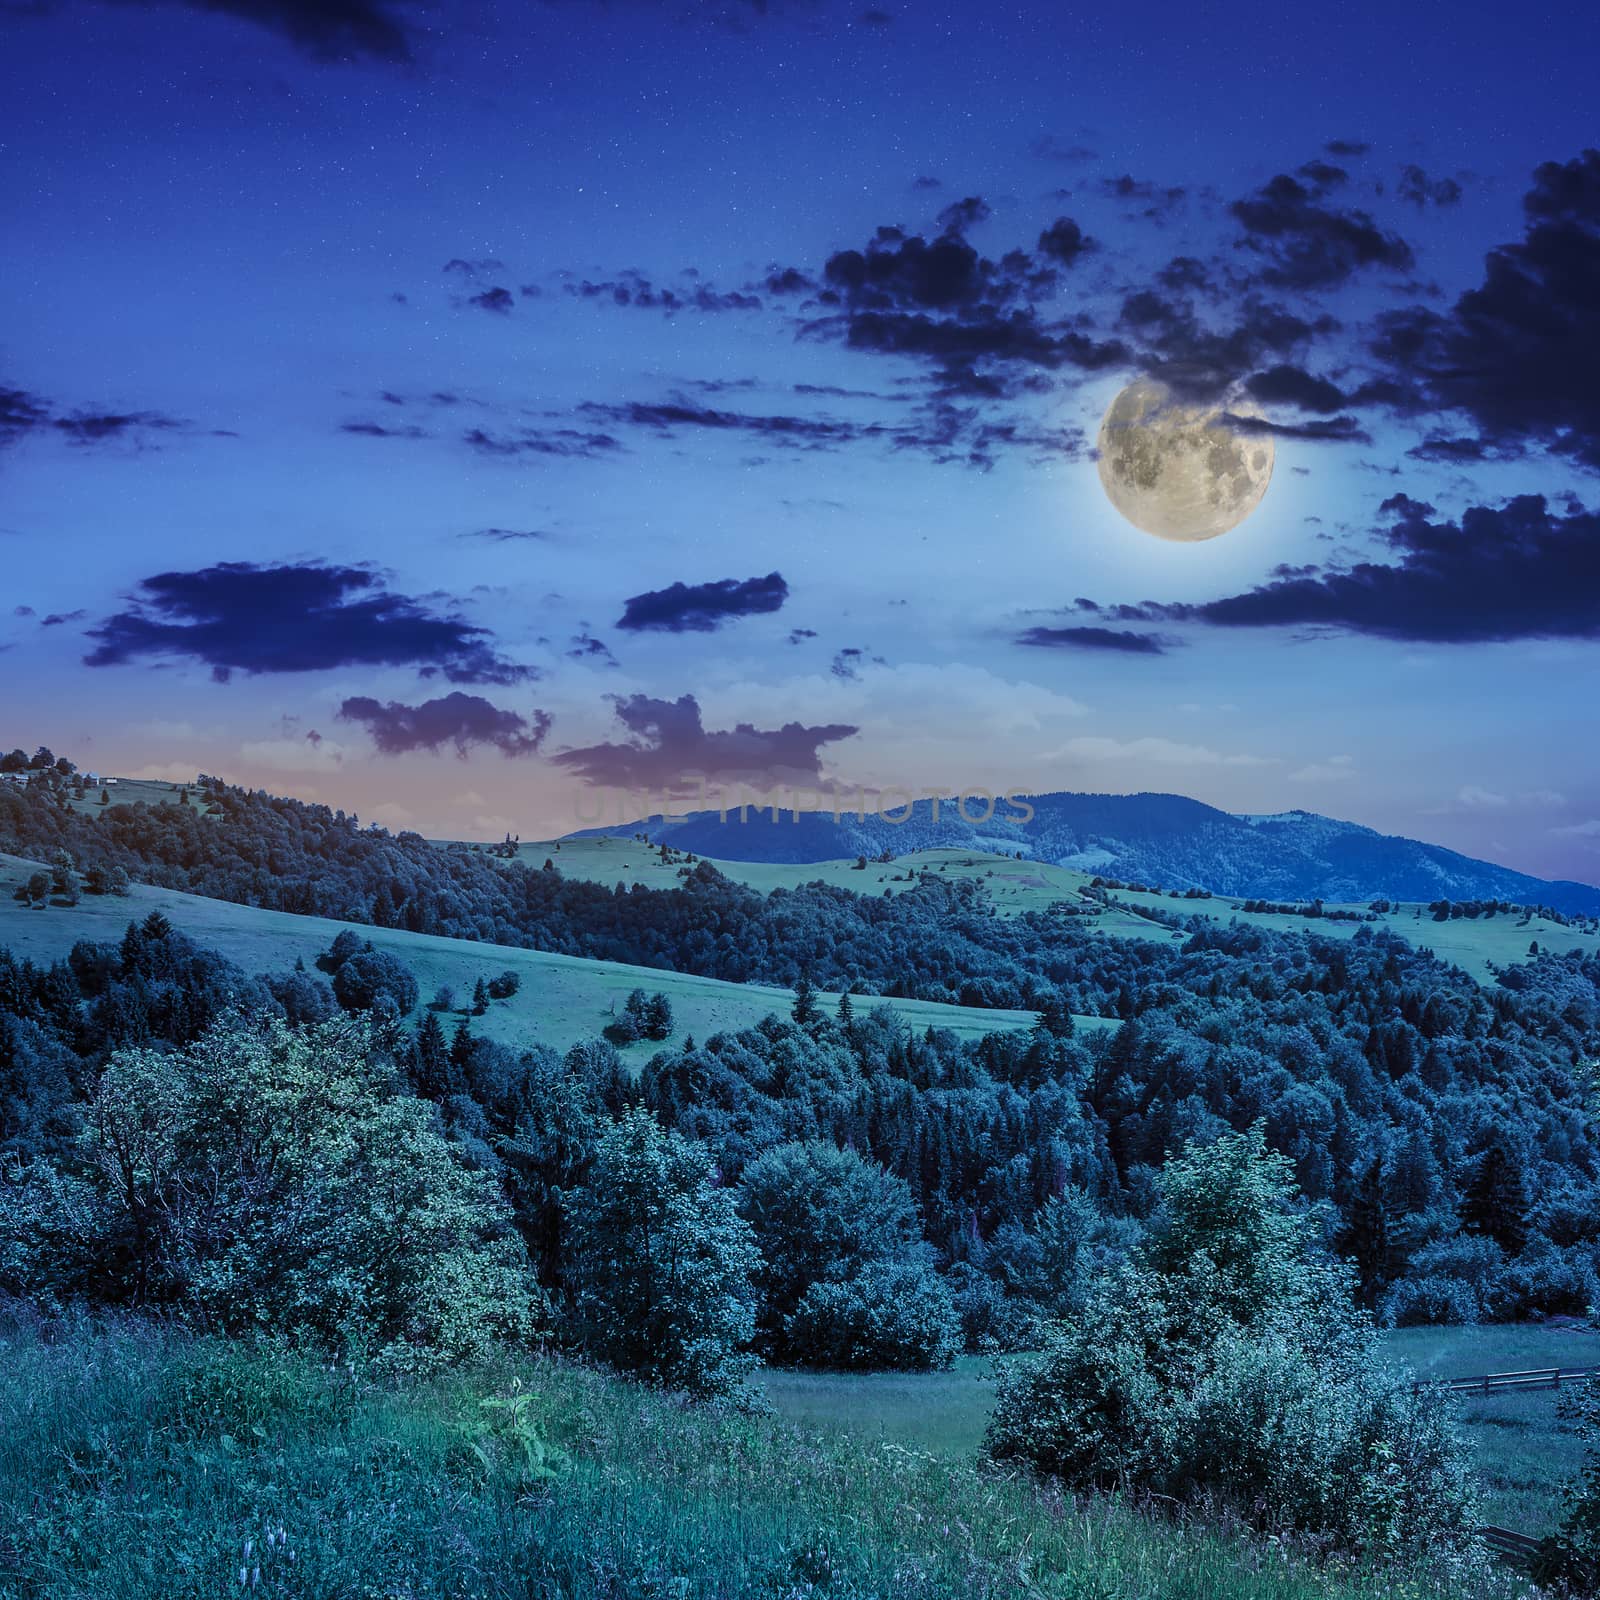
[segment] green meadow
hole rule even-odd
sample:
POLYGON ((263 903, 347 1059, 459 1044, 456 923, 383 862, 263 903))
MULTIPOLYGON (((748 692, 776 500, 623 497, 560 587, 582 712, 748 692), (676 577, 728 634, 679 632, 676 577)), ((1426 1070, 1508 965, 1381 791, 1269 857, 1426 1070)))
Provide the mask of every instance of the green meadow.
MULTIPOLYGON (((975 1458, 994 1403, 996 1377, 1014 1357, 962 1357, 951 1372, 928 1374, 834 1374, 769 1371, 761 1376, 763 1389, 780 1415, 804 1431, 844 1433, 856 1439, 953 1458, 975 1458)), ((1476 1454, 1485 1521, 1537 1536, 1549 1531, 1560 1518, 1561 1487, 1575 1475, 1583 1454, 1574 1426, 1560 1417, 1556 1390, 1529 1392, 1460 1397, 1460 1419, 1476 1454)), ((1422 1378, 1443 1378, 1546 1367, 1600 1365, 1600 1333, 1559 1331, 1532 1325, 1396 1329, 1383 1336, 1384 1353, 1422 1378)))
POLYGON ((803 1600, 1002 1600, 1380 1600, 1469 1600, 1514 1594, 1520 1586, 1485 1558, 1417 1571, 1299 1559, 1290 1548, 1136 1511, 1111 1498, 1067 1499, 1019 1474, 980 1471, 966 1439, 930 1440, 899 1427, 880 1436, 808 1417, 748 1415, 701 1405, 552 1359, 511 1357, 435 1379, 383 1383, 279 1349, 228 1344, 117 1322, 0 1330, 0 1593, 40 1600, 199 1600, 246 1591, 301 1600, 803 1600))
MULTIPOLYGON (((1225 923, 1236 920, 1279 931, 1300 930, 1349 939, 1363 926, 1393 933, 1459 967, 1481 981, 1493 980, 1494 968, 1524 961, 1532 942, 1553 953, 1600 951, 1600 936, 1534 916, 1513 915, 1435 922, 1426 906, 1406 902, 1368 922, 1244 911, 1239 897, 1187 900, 1129 890, 1112 890, 1110 906, 1085 895, 1093 875, 1065 867, 1007 856, 943 849, 916 852, 858 870, 853 859, 808 863, 760 863, 714 860, 712 864, 729 878, 762 892, 814 882, 871 894, 901 891, 923 873, 980 880, 1000 915, 1015 915, 1065 903, 1083 916, 1083 926, 1112 937, 1170 940, 1179 935, 1145 913, 1201 917, 1225 923)), ((673 887, 679 882, 680 863, 663 864, 659 850, 635 837, 621 835, 520 844, 518 856, 532 867, 551 859, 565 874, 604 883, 673 887)), ((1325 909, 1367 913, 1367 906, 1328 904, 1325 909)))
MULTIPOLYGON (((737 984, 658 969, 361 925, 355 931, 408 965, 418 980, 424 1005, 442 984, 452 988, 460 1006, 469 1002, 476 981, 511 969, 522 979, 518 993, 472 1021, 476 1031, 516 1047, 541 1042, 560 1050, 597 1036, 635 988, 667 993, 673 1007, 675 1040, 748 1027, 770 1013, 788 1014, 793 991, 773 986, 737 984)), ((39 866, 0 854, 0 946, 44 963, 64 956, 78 940, 116 941, 130 922, 158 910, 189 936, 227 956, 249 972, 284 971, 300 957, 309 967, 345 925, 330 920, 244 906, 137 884, 127 897, 84 895, 76 907, 25 908, 13 893, 39 866)), ((965 1038, 1034 1025, 1032 1012, 978 1009, 922 1001, 894 1000, 892 1009, 913 1029, 948 1028, 965 1038)), ((630 1059, 645 1061, 660 1045, 641 1041, 623 1052, 630 1059)), ((857 1009, 872 1009, 871 997, 857 997, 857 1009)), ((1111 1026, 1100 1019, 1082 1019, 1087 1027, 1111 1026)), ((838 997, 820 993, 821 1004, 831 1007, 838 997)))

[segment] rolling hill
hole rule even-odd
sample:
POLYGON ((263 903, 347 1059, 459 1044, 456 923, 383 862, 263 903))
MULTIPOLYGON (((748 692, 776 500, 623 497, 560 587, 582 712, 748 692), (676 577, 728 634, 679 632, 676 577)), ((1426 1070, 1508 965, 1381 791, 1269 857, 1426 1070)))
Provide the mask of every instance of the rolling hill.
MULTIPOLYGON (((402 960, 415 974, 425 1003, 441 985, 449 985, 464 1003, 477 980, 511 970, 522 980, 517 994, 472 1022, 476 1031, 518 1047, 541 1041, 561 1051, 581 1040, 597 1038, 634 987, 667 993, 675 1014, 674 1041, 751 1026, 770 1013, 787 1014, 794 995, 787 988, 733 983, 660 969, 362 925, 355 930, 376 947, 402 960)), ((129 923, 157 910, 198 943, 218 951, 250 973, 283 972, 301 958, 309 967, 347 925, 328 919, 244 906, 151 886, 135 885, 127 897, 85 895, 78 905, 27 909, 12 896, 38 865, 0 853, 0 946, 40 963, 65 957, 77 941, 117 941, 129 923)), ((897 999, 892 1007, 909 1026, 950 1028, 964 1038, 1033 1026, 1034 1014, 897 999)), ((662 1046, 643 1042, 624 1049, 625 1058, 643 1060, 662 1046)), ((859 1009, 871 1009, 870 997, 856 997, 859 1009)), ((1110 1026, 1097 1018, 1084 1018, 1084 1026, 1110 1026)), ((837 996, 818 996, 831 1009, 837 996)))
MULTIPOLYGON (((1390 932, 1456 965, 1481 982, 1493 982, 1498 969, 1526 960, 1532 943, 1553 954, 1600 952, 1600 928, 1528 912, 1436 920, 1423 902, 1394 901, 1383 913, 1370 912, 1367 902, 1325 902, 1323 915, 1313 917, 1303 905, 1291 910, 1245 910, 1246 897, 1219 895, 1197 900, 1131 889, 1094 892, 1092 873, 1024 858, 974 851, 936 849, 915 852, 859 868, 853 858, 816 862, 753 862, 722 859, 711 862, 722 874, 761 893, 817 882, 870 895, 897 892, 925 872, 978 880, 1001 917, 1067 905, 1099 936, 1169 941, 1181 937, 1165 919, 1195 917, 1224 924, 1236 920, 1272 930, 1309 932, 1348 939, 1362 927, 1390 932)), ((600 835, 521 844, 518 857, 535 868, 548 858, 568 877, 583 878, 610 886, 637 884, 662 890, 677 885, 681 866, 635 836, 600 835)))
MULTIPOLYGON (((1202 888, 1237 897, 1365 903, 1377 897, 1414 902, 1497 899, 1585 916, 1600 915, 1600 888, 1576 882, 1544 880, 1433 845, 1304 811, 1266 815, 1232 814, 1183 796, 1164 794, 1109 795, 1056 793, 1027 797, 1035 816, 1024 824, 1018 809, 1001 801, 989 822, 968 822, 950 802, 920 801, 900 824, 870 813, 792 812, 697 812, 670 822, 657 819, 635 825, 652 840, 721 860, 773 863, 811 862, 940 848, 1006 854, 1168 888, 1202 888)), ((598 828, 580 831, 574 838, 635 829, 598 828)))

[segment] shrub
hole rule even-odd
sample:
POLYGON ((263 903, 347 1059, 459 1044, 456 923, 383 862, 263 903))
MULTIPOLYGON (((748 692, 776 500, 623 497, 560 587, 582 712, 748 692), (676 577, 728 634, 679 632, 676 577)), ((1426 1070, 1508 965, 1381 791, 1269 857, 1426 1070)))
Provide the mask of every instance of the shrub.
POLYGON ((784 1325, 787 1347, 793 1358, 805 1365, 844 1370, 865 1369, 934 1370, 949 1367, 960 1347, 960 1323, 951 1293, 943 1281, 920 1262, 874 1260, 845 1277, 813 1281, 784 1325))
POLYGON ((1600 1401, 1592 1387, 1564 1395, 1560 1403, 1561 1416, 1574 1426, 1584 1445, 1584 1458, 1576 1475, 1563 1489, 1563 1518, 1555 1533, 1547 1537, 1534 1565, 1534 1579, 1559 1591, 1583 1595, 1595 1594, 1600 1574, 1600 1401))
POLYGON ((393 1063, 374 1044, 371 1027, 343 1020, 308 1029, 217 1027, 181 1054, 129 1049, 113 1056, 85 1113, 82 1181, 37 1163, 0 1191, 0 1271, 18 1292, 166 1307, 194 1324, 234 1334, 277 1333, 376 1356, 393 1368, 425 1368, 480 1352, 499 1339, 525 1343, 539 1331, 544 1307, 506 1206, 488 1175, 468 1168, 459 1152, 435 1130, 432 1107, 397 1091, 393 1063))
POLYGON ((1316 1254, 1306 1219, 1293 1211, 1288 1163, 1267 1149, 1259 1126, 1176 1157, 1166 1170, 1161 1211, 1134 1261, 1112 1276, 1083 1310, 1066 1317, 1040 1362, 1015 1371, 1003 1384, 988 1438, 992 1455, 1023 1461, 1075 1488, 1124 1485, 1190 1503, 1218 1497, 1262 1526, 1309 1534, 1341 1548, 1390 1556, 1466 1537, 1472 1514, 1469 1461, 1441 1394, 1415 1390, 1381 1361, 1370 1319, 1355 1310, 1350 1273, 1316 1254))
POLYGON ((603 1030, 605 1037, 615 1045, 622 1046, 644 1039, 659 1041, 669 1037, 673 1027, 672 1009, 668 997, 659 992, 647 996, 643 990, 636 988, 630 993, 622 1013, 603 1030))
POLYGON ((760 1333, 763 1347, 771 1357, 800 1364, 923 1368, 930 1364, 947 1365, 959 1343, 959 1322, 950 1292, 932 1276, 932 1254, 924 1239, 910 1186, 875 1163, 824 1141, 797 1141, 767 1152, 745 1170, 739 1208, 754 1228, 762 1252, 760 1333), (892 1314, 883 1299, 890 1283, 929 1321, 919 1326, 892 1314), (864 1275, 870 1279, 853 1290, 844 1286, 864 1275), (851 1328, 861 1333, 860 1347, 851 1343, 851 1328), (907 1342, 897 1348, 891 1335, 903 1335, 907 1342))
POLYGON ((302 970, 295 970, 281 975, 270 975, 264 981, 268 990, 283 1008, 286 1019, 292 1026, 329 1021, 338 1011, 333 989, 326 980, 302 970))
POLYGON ((732 1193, 713 1185, 711 1163, 703 1148, 659 1127, 648 1111, 629 1109, 599 1142, 587 1183, 569 1202, 569 1287, 574 1328, 588 1349, 617 1368, 704 1396, 734 1393, 755 1364, 747 1349, 754 1332, 755 1294, 752 1279, 760 1260, 749 1225, 737 1214, 732 1193))
POLYGON ((367 948, 350 956, 339 964, 333 975, 333 992, 340 1006, 349 1011, 370 1011, 377 1007, 381 998, 387 996, 401 1015, 408 1013, 417 1005, 419 990, 415 978, 403 963, 388 954, 367 948))
POLYGON ((1469 1325, 1480 1321, 1482 1303, 1473 1284, 1459 1277, 1433 1275, 1428 1277, 1404 1279, 1392 1285, 1383 1298, 1380 1309, 1382 1320, 1389 1326, 1400 1327, 1429 1325, 1469 1325))

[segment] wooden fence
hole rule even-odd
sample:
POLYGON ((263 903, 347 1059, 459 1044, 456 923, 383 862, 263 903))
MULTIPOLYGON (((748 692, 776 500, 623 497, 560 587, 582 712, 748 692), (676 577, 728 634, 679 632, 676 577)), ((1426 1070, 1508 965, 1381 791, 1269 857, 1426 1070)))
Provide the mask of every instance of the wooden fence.
POLYGON ((1541 1541, 1527 1535, 1493 1525, 1485 1525, 1480 1529, 1485 1543, 1496 1556, 1509 1564, 1524 1567, 1530 1566, 1541 1547, 1541 1541))
MULTIPOLYGON (((1582 1383, 1600 1378, 1600 1366, 1547 1368, 1430 1380, 1454 1393, 1465 1395, 1488 1395, 1543 1389, 1559 1389, 1563 1384, 1582 1383)), ((1541 1547, 1541 1540, 1513 1530, 1493 1525, 1484 1525, 1480 1530, 1485 1543, 1492 1553, 1507 1564, 1525 1569, 1531 1567, 1541 1547)), ((1429 1383, 1418 1383, 1416 1387, 1426 1387, 1429 1383)))
POLYGON ((1561 1367, 1430 1380, 1418 1383, 1415 1387, 1426 1387, 1437 1383, 1452 1392, 1466 1394, 1486 1394, 1549 1388, 1559 1389, 1564 1383, 1585 1382, 1600 1376, 1600 1367, 1561 1367))

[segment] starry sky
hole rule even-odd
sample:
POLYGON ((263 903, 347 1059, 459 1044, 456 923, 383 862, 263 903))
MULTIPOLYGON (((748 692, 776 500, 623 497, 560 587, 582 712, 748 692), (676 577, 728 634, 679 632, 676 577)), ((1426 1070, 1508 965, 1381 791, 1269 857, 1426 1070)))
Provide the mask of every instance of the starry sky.
POLYGON ((1386 4, 1097 7, 780 1, 0 0, 0 233, 0 740, 128 775, 218 774, 446 838, 567 832, 618 786, 844 786, 1182 792, 1233 811, 1317 810, 1551 875, 1600 882, 1600 754, 1591 735, 1600 635, 1600 175, 1591 79, 1600 33, 1591 5, 1386 4), (1259 510, 1222 538, 1180 545, 1139 533, 1108 504, 1095 464, 1097 422, 1121 387, 1145 374, 1274 438, 1277 468, 1259 510))

